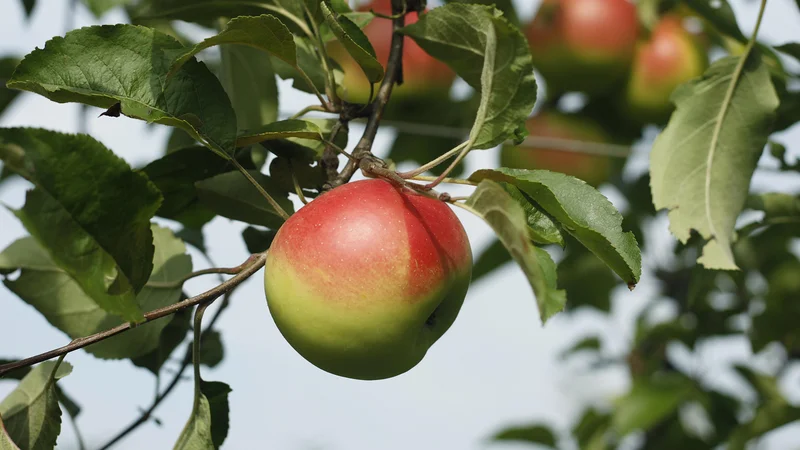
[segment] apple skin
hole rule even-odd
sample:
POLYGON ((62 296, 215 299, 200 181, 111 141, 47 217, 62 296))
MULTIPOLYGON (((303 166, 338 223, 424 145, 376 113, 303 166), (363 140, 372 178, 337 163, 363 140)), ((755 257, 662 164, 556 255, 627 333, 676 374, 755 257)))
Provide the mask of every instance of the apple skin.
POLYGON ((420 362, 428 350, 451 326, 460 310, 470 282, 472 267, 472 254, 465 230, 456 216, 445 203, 398 188, 384 180, 368 179, 349 183, 322 194, 289 218, 279 230, 270 248, 265 267, 265 289, 268 307, 279 330, 293 348, 310 363, 330 373, 354 379, 369 380, 389 378, 408 371, 420 362))
MULTIPOLYGON (((455 73, 444 63, 430 56, 410 37, 405 37, 403 53, 403 84, 394 86, 392 98, 397 99, 416 96, 423 97, 432 95, 442 97, 449 95, 450 88, 456 77, 455 73)), ((329 54, 341 65, 345 72, 345 76, 341 86, 340 95, 348 101, 356 103, 366 103, 370 97, 369 82, 356 62, 338 42, 329 43, 329 54)), ((373 45, 377 59, 385 68, 388 62, 392 33, 392 21, 384 18, 376 17, 362 30, 373 45)), ((391 15, 391 0, 377 0, 357 9, 366 12, 372 10, 383 15, 391 15)), ((417 13, 411 13, 406 16, 406 25, 410 25, 418 21, 417 13)))
POLYGON ((655 26, 649 40, 639 44, 625 93, 627 115, 633 120, 643 123, 666 124, 674 107, 670 100, 671 94, 677 86, 703 74, 708 65, 708 56, 699 38, 693 35, 683 27, 681 15, 665 15, 655 26))
MULTIPOLYGON (((608 156, 588 154, 561 150, 527 146, 504 145, 501 150, 500 161, 502 167, 525 169, 543 169, 567 174, 581 179, 593 186, 597 186, 608 180, 612 169, 612 162, 608 156)), ((610 143, 611 139, 601 126, 587 118, 576 115, 570 115, 552 111, 541 112, 527 120, 526 125, 530 137, 555 138, 604 143, 610 143)))
POLYGON ((617 84, 622 85, 633 58, 639 32, 639 24, 635 5, 627 0, 544 0, 533 20, 524 29, 532 54, 534 65, 546 81, 548 92, 552 95, 574 91, 586 92, 591 95, 606 93, 617 84))

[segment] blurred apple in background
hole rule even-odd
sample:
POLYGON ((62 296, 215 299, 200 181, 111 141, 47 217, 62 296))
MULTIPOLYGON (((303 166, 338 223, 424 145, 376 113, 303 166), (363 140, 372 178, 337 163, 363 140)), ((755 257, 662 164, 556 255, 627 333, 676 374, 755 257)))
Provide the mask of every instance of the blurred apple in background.
POLYGON ((688 31, 683 24, 683 18, 678 15, 666 15, 656 24, 649 39, 639 44, 628 83, 625 92, 625 109, 632 120, 642 123, 665 124, 674 107, 670 100, 670 95, 677 86, 702 75, 708 65, 708 55, 699 38, 688 31))
POLYGON ((613 163, 610 156, 587 153, 585 148, 578 149, 574 147, 582 142, 611 143, 611 139, 600 125, 588 118, 575 114, 568 114, 552 111, 544 111, 530 118, 525 124, 529 134, 528 141, 519 146, 505 145, 501 151, 501 166, 522 169, 543 169, 563 173, 582 179, 591 185, 596 186, 608 180, 613 168, 613 163), (541 145, 532 145, 537 139, 543 141, 541 145), (547 139, 552 139, 552 144, 546 143, 547 139), (570 151, 571 148, 582 151, 570 151))
MULTIPOLYGON (((446 64, 435 59, 429 55, 410 38, 406 37, 404 41, 403 62, 403 84, 393 88, 392 100, 401 100, 407 97, 438 95, 445 97, 449 94, 450 87, 456 76, 446 64)), ((334 41, 329 46, 329 53, 344 69, 345 75, 340 94, 346 100, 357 103, 365 103, 369 100, 370 89, 369 82, 355 61, 338 42, 334 41)), ((376 17, 362 30, 374 47, 378 61, 386 67, 388 60, 392 35, 392 21, 386 18, 376 17)), ((371 10, 384 15, 391 15, 391 0, 377 0, 357 8, 358 11, 367 12, 371 10)), ((418 19, 417 13, 411 13, 406 16, 406 26, 415 23, 418 19)))
POLYGON ((536 14, 535 19, 524 28, 529 43, 535 66, 545 80, 549 97, 572 90, 592 94, 604 93, 618 84, 624 83, 625 75, 629 69, 634 55, 639 29, 636 7, 627 0, 544 0, 536 14))

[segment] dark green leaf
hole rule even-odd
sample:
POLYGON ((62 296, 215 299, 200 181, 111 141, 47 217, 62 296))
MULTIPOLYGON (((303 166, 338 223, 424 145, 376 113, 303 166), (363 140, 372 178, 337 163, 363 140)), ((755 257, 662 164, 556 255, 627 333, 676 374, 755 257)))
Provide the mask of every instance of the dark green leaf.
POLYGON ((272 58, 272 65, 275 72, 280 78, 286 80, 290 79, 294 81, 293 86, 294 88, 308 93, 321 92, 325 91, 327 76, 317 55, 315 46, 309 39, 296 36, 294 38, 296 49, 297 66, 293 66, 275 57, 272 58), (301 75, 301 71, 307 75, 308 79, 301 75), (314 86, 309 85, 309 79, 314 86))
POLYGON ((58 367, 56 362, 48 361, 37 366, 26 375, 19 384, 0 404, 0 411, 8 436, 23 449, 38 450, 49 450, 54 448, 61 424, 61 411, 58 404, 58 397, 55 388, 55 382, 72 372, 72 365, 63 361, 58 367))
POLYGON ((316 140, 322 140, 322 136, 320 128, 313 122, 305 120, 295 119, 289 119, 271 123, 245 133, 237 138, 237 146, 241 147, 257 143, 268 140, 272 140, 292 138, 298 138, 316 140))
MULTIPOLYGON (((309 163, 319 160, 322 156, 326 144, 319 140, 319 138, 309 139, 298 137, 290 137, 283 139, 269 139, 261 142, 263 146, 275 155, 296 161, 304 161, 309 163)), ((290 133, 295 132, 302 134, 311 135, 312 125, 316 125, 319 129, 322 136, 329 137, 337 120, 333 119, 306 119, 303 121, 311 125, 300 125, 293 132, 290 125, 285 131, 290 133)), ((348 140, 348 133, 344 130, 337 133, 334 143, 340 148, 346 148, 348 140)))
MULTIPOLYGON (((174 314, 162 331, 159 337, 158 345, 150 352, 141 356, 132 359, 131 361, 134 365, 145 368, 155 375, 157 375, 163 365, 170 357, 174 351, 184 340, 190 328, 191 322, 191 315, 190 310, 186 309, 174 314)), ((182 298, 186 298, 185 294, 182 298)))
POLYGON ((579 179, 562 174, 543 170, 529 170, 501 168, 497 170, 480 170, 469 178, 474 181, 489 179, 513 184, 530 197, 551 217, 561 224, 562 228, 577 239, 610 267, 632 287, 638 282, 641 272, 641 254, 634 236, 629 232, 623 232, 621 227, 622 217, 610 202, 595 189, 579 179))
POLYGON ((18 95, 19 91, 6 88, 6 83, 11 77, 20 60, 13 57, 0 58, 0 116, 18 95))
POLYGON ((601 347, 601 342, 599 337, 595 336, 582 339, 563 351, 560 356, 562 359, 567 357, 577 352, 585 350, 590 350, 599 351, 601 347))
POLYGON ((489 180, 483 180, 467 201, 466 205, 473 212, 487 222, 524 272, 535 294, 542 322, 546 320, 564 308, 566 297, 564 291, 557 289, 555 265, 547 252, 534 246, 530 241, 525 211, 500 185, 489 180))
MULTIPOLYGON (((123 320, 99 308, 69 276, 54 264, 47 253, 31 238, 23 238, 13 243, 0 254, 0 269, 22 270, 15 280, 7 279, 3 282, 12 291, 43 314, 49 322, 72 338, 80 338, 122 324, 123 320)), ((134 328, 123 335, 116 336, 86 347, 86 351, 100 358, 133 358, 150 352, 158 346, 161 332, 170 322, 171 318, 162 318, 134 328)), ((176 281, 191 272, 191 259, 185 252, 185 246, 167 229, 153 226, 154 241, 156 250, 153 263, 153 273, 148 283, 166 283, 176 281)), ((145 285, 134 301, 140 309, 147 311, 166 306, 179 301, 181 290, 180 286, 166 287, 145 285)))
MULTIPOLYGON (((282 224, 283 220, 256 188, 239 172, 228 172, 196 183, 198 197, 203 204, 219 215, 235 220, 276 229, 282 224)), ((255 171, 249 171, 253 177, 280 205, 286 212, 293 213, 293 206, 286 193, 276 189, 271 179, 262 173, 255 171)))
POLYGON ((494 436, 494 440, 503 441, 518 441, 538 444, 542 446, 556 448, 556 437, 549 427, 542 425, 531 425, 529 426, 513 427, 505 429, 494 436))
POLYGON ((773 47, 777 50, 794 58, 800 62, 800 43, 791 42, 780 45, 773 47))
POLYGON ((18 446, 13 442, 6 429, 1 416, 0 419, 0 450, 20 450, 18 446))
POLYGON ((564 239, 557 225, 535 204, 531 198, 519 190, 516 186, 506 183, 499 183, 520 205, 525 210, 530 237, 533 242, 539 244, 557 244, 564 247, 564 239))
POLYGON ((520 141, 527 133, 524 124, 534 106, 537 91, 532 61, 527 41, 520 31, 493 8, 479 5, 452 3, 421 16, 418 22, 404 28, 403 32, 411 37, 429 54, 445 62, 472 87, 481 92, 481 104, 470 137, 476 149, 491 148, 509 139, 520 141))
POLYGON ((133 0, 83 0, 83 1, 96 18, 100 18, 108 11, 116 7, 120 6, 124 6, 130 3, 133 0))
MULTIPOLYGON (((362 29, 368 25, 373 20, 374 16, 371 12, 349 12, 343 13, 339 11, 338 12, 334 6, 333 10, 340 13, 344 17, 348 19, 360 29, 362 29)), ((336 40, 337 38, 333 31, 324 23, 320 27, 320 35, 323 42, 328 43, 331 41, 336 40)))
POLYGON ((168 154, 184 148, 193 147, 198 145, 198 141, 180 128, 173 128, 170 134, 164 154, 168 154))
POLYGON ((605 434, 610 425, 611 417, 609 414, 599 412, 592 408, 586 410, 572 430, 572 433, 578 442, 580 448, 590 450, 601 449, 606 449, 605 442, 605 434))
POLYGON ((567 246, 568 251, 565 257, 559 262, 557 271, 559 283, 565 290, 569 299, 568 309, 575 309, 585 306, 592 307, 600 311, 609 312, 611 304, 611 291, 618 285, 619 280, 605 263, 587 249, 574 240, 570 240, 567 246))
POLYGON ((729 36, 745 44, 748 39, 741 31, 738 26, 734 12, 727 0, 685 0, 685 3, 702 17, 707 20, 717 28, 720 32, 729 36))
POLYGON ((36 4, 36 0, 22 0, 22 3, 27 17, 30 18, 31 15, 33 10, 34 9, 36 4))
POLYGON ((224 356, 224 347, 220 333, 216 331, 211 331, 204 334, 201 342, 200 363, 209 367, 215 367, 221 362, 224 356))
POLYGON ((518 17, 512 0, 445 0, 445 3, 468 3, 492 6, 503 12, 504 16, 514 25, 518 27, 520 26, 520 21, 518 17))
POLYGON ((21 62, 8 85, 12 88, 32 91, 59 103, 79 102, 106 109, 117 103, 121 103, 121 113, 127 116, 181 128, 219 153, 226 155, 232 153, 236 132, 236 120, 235 113, 219 81, 204 64, 191 59, 167 83, 166 75, 173 60, 184 51, 183 45, 173 37, 146 27, 119 24, 87 27, 69 32, 64 38, 58 37, 48 41, 43 49, 34 50, 21 62), (203 95, 185 95, 189 92, 203 95))
POLYGON ((198 450, 215 449, 222 445, 227 435, 229 425, 228 420, 229 413, 228 394, 231 390, 227 384, 220 382, 207 382, 199 379, 200 388, 195 391, 196 398, 191 417, 185 426, 174 448, 176 450, 198 450))
POLYGON ((324 2, 320 2, 321 10, 327 24, 337 39, 360 66, 370 83, 376 83, 382 81, 384 74, 384 70, 382 65, 376 58, 375 50, 369 40, 357 25, 345 16, 341 15, 336 15, 324 2))
POLYGON ((502 242, 496 239, 476 258, 473 266, 472 279, 472 283, 476 282, 480 279, 490 274, 512 260, 511 254, 506 249, 502 242))
POLYGON ((252 227, 248 227, 241 233, 248 251, 252 254, 259 253, 267 250, 270 246, 277 232, 273 230, 262 230, 252 227))
POLYGON ((238 44, 250 46, 268 53, 293 66, 297 66, 296 53, 293 37, 288 28, 274 16, 265 14, 258 16, 242 16, 233 18, 220 33, 204 40, 185 52, 176 57, 170 69, 169 76, 174 74, 196 54, 205 49, 213 46, 225 44, 238 44))
POLYGON ((622 436, 639 429, 646 430, 675 413, 680 405, 689 399, 695 389, 691 380, 676 374, 671 374, 660 377, 644 378, 635 380, 630 392, 616 401, 616 406, 613 417, 613 425, 616 431, 622 436))
POLYGON ((222 65, 220 79, 230 99, 236 114, 239 130, 255 129, 265 124, 272 123, 278 119, 278 91, 275 76, 269 56, 255 48, 242 45, 226 45, 221 47, 222 65))
MULTIPOLYGON (((145 166, 141 171, 147 175, 163 194, 164 200, 156 214, 160 216, 178 221, 191 228, 199 228, 215 216, 214 212, 199 202, 196 189, 194 183, 224 173, 237 170, 232 164, 215 154, 206 151, 201 147, 190 147, 173 152, 145 166)), ((254 168, 247 154, 240 152, 236 157, 244 167, 250 169, 254 168)))
POLYGON ((769 136, 779 101, 765 65, 756 57, 750 57, 740 74, 736 71, 740 57, 726 57, 712 64, 703 77, 679 86, 674 92, 672 98, 677 107, 664 131, 656 138, 651 154, 650 174, 654 205, 658 209, 669 208, 670 231, 684 244, 689 238, 692 230, 697 230, 708 241, 698 262, 711 269, 738 270, 731 250, 736 219, 744 206, 753 172, 769 136), (730 83, 736 83, 732 95, 728 94, 730 83))
POLYGON ((14 162, 9 167, 22 167, 21 173, 38 187, 28 193, 25 206, 15 212, 28 230, 48 252, 61 269, 65 271, 105 310, 122 316, 126 320, 140 320, 142 316, 134 301, 135 294, 141 290, 152 270, 153 244, 149 221, 161 202, 160 192, 143 175, 133 172, 126 163, 97 141, 86 135, 68 135, 40 129, 0 129, 0 156, 8 162, 6 152, 14 152, 14 162))

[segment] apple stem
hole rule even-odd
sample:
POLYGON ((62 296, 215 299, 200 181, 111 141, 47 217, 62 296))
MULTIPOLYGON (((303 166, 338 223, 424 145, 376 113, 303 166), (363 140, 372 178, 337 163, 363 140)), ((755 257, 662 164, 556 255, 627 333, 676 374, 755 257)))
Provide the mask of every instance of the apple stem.
POLYGON ((330 112, 322 106, 315 105, 307 106, 289 117, 290 120, 298 119, 308 113, 312 111, 325 112, 330 112))
POLYGON ((209 290, 198 295, 158 309, 144 313, 144 321, 139 324, 127 322, 117 326, 85 337, 75 339, 66 345, 22 360, 0 365, 0 377, 13 370, 33 365, 71 352, 112 337, 136 327, 200 304, 213 301, 232 290, 263 267, 266 260, 267 253, 263 252, 250 257, 245 263, 245 267, 234 277, 209 290))

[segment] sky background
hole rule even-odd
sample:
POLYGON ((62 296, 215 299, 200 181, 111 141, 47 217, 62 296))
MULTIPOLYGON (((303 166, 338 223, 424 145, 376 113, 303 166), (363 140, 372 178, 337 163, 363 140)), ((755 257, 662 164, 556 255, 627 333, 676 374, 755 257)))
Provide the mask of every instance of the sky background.
MULTIPOLYGON (((620 286, 614 297, 611 317, 587 310, 555 317, 542 327, 530 287, 518 267, 509 265, 472 285, 458 319, 447 334, 431 348, 424 360, 410 372, 388 380, 367 382, 332 376, 307 363, 286 343, 271 320, 264 298, 261 271, 236 291, 231 306, 217 324, 224 332, 225 360, 214 369, 203 369, 203 379, 224 381, 230 385, 230 429, 224 449, 260 448, 310 450, 417 449, 513 450, 530 446, 490 443, 489 436, 506 426, 539 421, 565 431, 587 403, 605 404, 628 388, 628 379, 622 367, 587 373, 580 358, 565 364, 557 354, 585 335, 600 334, 607 354, 622 355, 633 335, 633 319, 646 303, 657 298, 657 287, 647 268, 669 260, 671 240, 663 214, 649 225, 654 240, 644 258, 645 271, 635 293, 620 286)), ((76 369, 59 384, 84 407, 77 422, 91 450, 139 416, 139 408, 149 406, 154 393, 154 376, 126 361, 104 361, 80 351, 66 357, 76 369)), ((101 23, 125 22, 123 11, 114 9, 98 21, 82 6, 69 13, 66 1, 40 1, 31 19, 27 21, 18 0, 0 0, 0 55, 24 55, 56 35, 63 35, 70 19, 75 27, 101 23)), ((67 343, 69 339, 4 287, 0 285, 0 358, 24 357, 67 343)), ((84 119, 89 133, 137 168, 160 156, 170 129, 127 118, 98 118, 99 109, 89 108, 84 119)), ((713 339, 693 354, 678 346, 670 347, 670 356, 705 382, 742 395, 752 395, 728 368, 731 362, 752 360, 745 338, 713 339)), ((146 424, 119 445, 117 449, 171 448, 187 418, 192 406, 192 382, 183 382, 155 413, 163 425, 146 424)), ((81 108, 75 104, 57 104, 35 94, 24 93, 0 119, 0 126, 36 126, 64 132, 78 132, 81 108)), ((218 217, 204 229, 209 253, 218 266, 236 266, 248 257, 240 234, 245 224, 218 217)), ((794 0, 770 0, 760 37, 768 43, 800 42, 800 14, 794 0)), ((770 158, 762 158, 752 189, 800 192, 799 177, 777 176, 770 158)), ((491 242, 492 233, 482 221, 458 209, 476 256, 491 242)), ((772 433, 760 443, 764 449, 800 449, 800 425, 791 425, 772 433)), ((16 218, 5 208, 0 208, 0 249, 27 234, 16 218)), ((27 182, 15 179, 0 186, 0 202, 9 207, 22 207, 27 182)), ((313 97, 295 91, 281 81, 281 111, 291 112, 315 101, 313 97)), ((655 133, 650 129, 631 157, 625 173, 632 176, 646 168, 650 142, 655 133)), ((750 34, 758 5, 757 1, 732 1, 741 29, 750 34)), ((496 149, 471 153, 466 160, 467 172, 497 165, 498 153, 496 149)), ((781 383, 790 401, 800 405, 800 366, 796 365, 781 383)), ((800 130, 797 126, 777 137, 798 156, 800 130)), ((186 290, 194 295, 215 285, 213 276, 187 282, 186 290)), ((65 419, 58 448, 76 449, 73 430, 65 419)), ((375 143, 376 154, 385 157, 392 130, 383 127, 375 143)), ((540 2, 517 0, 521 18, 528 21, 540 2)), ((768 370, 778 359, 774 352, 766 352, 756 363, 768 370)), ((602 190, 619 208, 626 206, 611 189, 602 190)), ((0 399, 13 389, 13 383, 0 380, 0 399)), ((203 258, 192 250, 195 269, 208 267, 203 258)), ((360 126, 351 126, 351 147, 361 132, 360 126)), ((662 317, 671 314, 668 306, 656 310, 662 317)), ((467 190, 447 187, 454 196, 467 190)), ((165 225, 178 229, 173 222, 158 220, 165 225)))

